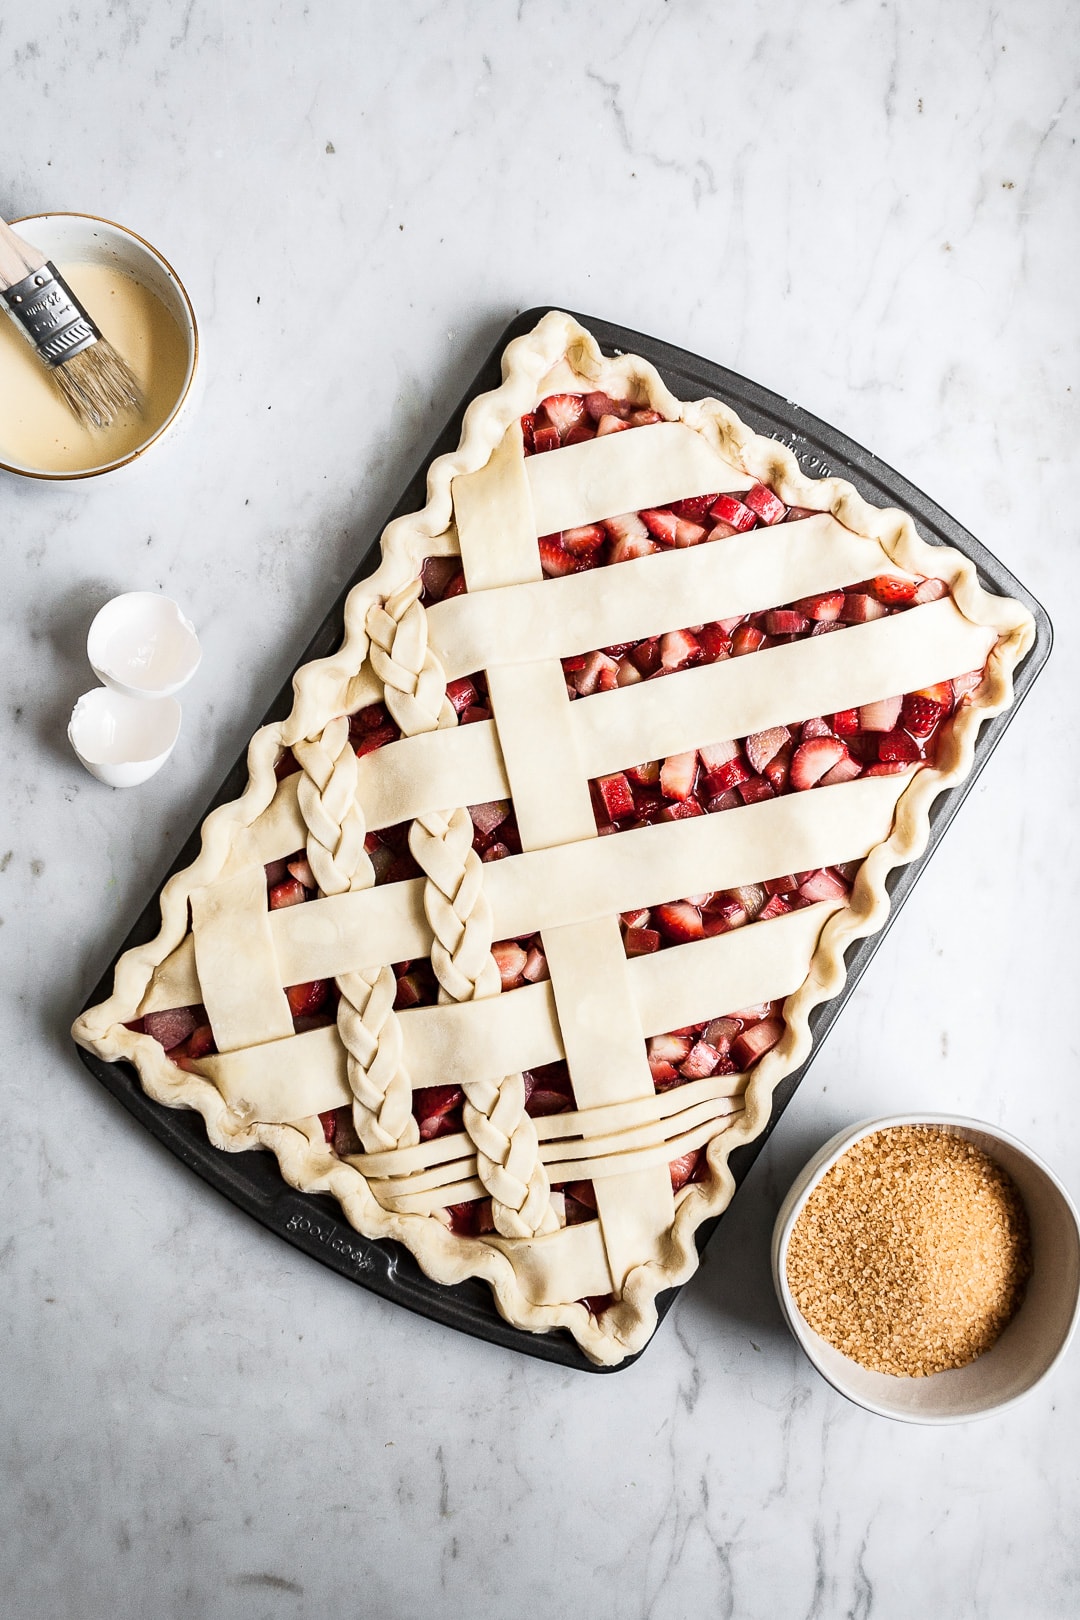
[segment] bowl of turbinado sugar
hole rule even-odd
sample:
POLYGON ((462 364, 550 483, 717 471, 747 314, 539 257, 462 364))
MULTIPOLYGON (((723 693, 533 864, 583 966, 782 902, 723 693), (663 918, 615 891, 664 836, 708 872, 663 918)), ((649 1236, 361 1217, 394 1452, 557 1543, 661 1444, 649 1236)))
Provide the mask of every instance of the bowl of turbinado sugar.
POLYGON ((1080 1296, 1080 1228, 1071 1198, 1053 1172, 1019 1141, 989 1124, 956 1116, 896 1115, 851 1127, 828 1141, 797 1177, 776 1219, 772 1253, 775 1286, 788 1326, 816 1368, 842 1395, 880 1415, 921 1423, 959 1422, 998 1411, 1029 1393, 1065 1353, 1076 1323, 1080 1296))

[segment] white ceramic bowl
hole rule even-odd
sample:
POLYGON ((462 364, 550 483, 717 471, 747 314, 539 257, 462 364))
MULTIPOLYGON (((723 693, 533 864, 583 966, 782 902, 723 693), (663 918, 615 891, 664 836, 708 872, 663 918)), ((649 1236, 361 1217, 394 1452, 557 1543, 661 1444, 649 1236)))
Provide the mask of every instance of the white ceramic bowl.
POLYGON ((110 221, 84 214, 62 213, 23 217, 11 224, 60 268, 75 263, 106 264, 122 271, 155 295, 179 326, 186 348, 186 368, 167 416, 149 429, 144 439, 118 458, 89 464, 72 471, 56 471, 6 457, 0 448, 0 469, 34 479, 59 482, 90 479, 131 464, 173 427, 190 395, 198 364, 199 339, 195 313, 186 290, 172 267, 152 245, 133 232, 110 221))
POLYGON ((103 686, 84 694, 75 704, 68 728, 69 742, 83 766, 97 779, 113 787, 136 786, 152 777, 166 762, 180 734, 181 706, 172 696, 156 699, 130 696, 103 686))
POLYGON ((109 600, 95 616, 87 637, 87 655, 98 679, 115 691, 136 698, 158 698, 174 695, 191 679, 200 664, 201 650, 194 627, 171 598, 152 592, 129 592, 109 600))
POLYGON ((838 1133, 813 1157, 793 1183, 779 1211, 772 1236, 772 1270, 777 1294, 790 1330, 817 1370, 844 1396, 875 1414, 928 1425, 962 1422, 1007 1408, 1032 1390, 1063 1357, 1076 1326, 1080 1296, 1080 1224, 1072 1201, 1055 1174, 1018 1140, 988 1123, 960 1116, 902 1114, 866 1121, 838 1133), (787 1253, 792 1230, 809 1196, 825 1174, 858 1140, 880 1130, 907 1125, 931 1125, 970 1141, 998 1163, 1014 1180, 1027 1209, 1031 1228, 1032 1274, 1020 1309, 992 1348, 967 1366, 919 1378, 898 1377, 870 1370, 841 1353, 811 1328, 798 1310, 787 1281, 787 1253))

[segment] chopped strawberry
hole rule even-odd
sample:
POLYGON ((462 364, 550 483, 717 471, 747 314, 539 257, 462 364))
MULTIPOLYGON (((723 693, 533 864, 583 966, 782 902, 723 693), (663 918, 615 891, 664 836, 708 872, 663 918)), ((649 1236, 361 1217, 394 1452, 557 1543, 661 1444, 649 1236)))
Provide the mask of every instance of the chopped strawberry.
POLYGON ((698 524, 703 524, 713 504, 719 497, 715 494, 705 494, 699 496, 684 498, 675 502, 671 503, 671 509, 677 517, 698 524))
POLYGON ((639 515, 649 533, 659 542, 666 545, 675 545, 679 520, 674 513, 667 508, 643 509, 639 515))
POLYGON ((586 442, 590 440, 596 436, 596 430, 591 421, 584 419, 567 433, 562 443, 566 446, 586 442))
POLYGON ((688 1152, 670 1162, 669 1167, 673 1192, 677 1192, 688 1183, 699 1169, 701 1163, 703 1150, 699 1148, 688 1152))
POLYGON ((792 908, 790 904, 782 895, 774 894, 769 899, 766 904, 758 915, 757 921, 766 921, 782 915, 788 914, 792 908))
POLYGON ((635 927, 627 930, 624 943, 626 955, 629 957, 650 954, 660 948, 660 934, 654 929, 643 927, 635 927))
POLYGON ((873 777, 897 775, 907 772, 911 767, 908 763, 897 761, 879 761, 868 766, 863 774, 867 777, 873 777))
POLYGON ((901 713, 902 697, 882 699, 859 707, 859 729, 864 732, 891 732, 896 726, 901 713))
POLYGON ((984 677, 984 671, 979 669, 954 678, 950 685, 957 700, 974 690, 981 684, 984 677))
POLYGON ((636 427, 656 424, 664 420, 660 413, 650 408, 644 407, 635 409, 631 413, 629 419, 630 424, 636 427))
POLYGON ((598 550, 606 541, 606 533, 600 524, 590 524, 569 529, 563 531, 561 537, 562 546, 570 554, 577 557, 587 556, 598 550))
POLYGON ((706 623, 697 633, 697 638, 701 647, 704 660, 711 663, 731 657, 731 641, 718 624, 706 623))
POLYGON ((685 1061, 691 1052, 692 1041, 690 1036, 668 1033, 650 1037, 647 1042, 647 1051, 650 1058, 655 1058, 677 1065, 685 1061))
POLYGON ((760 521, 768 525, 772 525, 783 521, 787 514, 787 507, 770 488, 762 483, 743 493, 741 498, 746 507, 750 509, 760 521))
POLYGON ((211 1026, 207 1024, 202 1024, 195 1029, 186 1044, 188 1058, 197 1060, 216 1051, 216 1044, 211 1026))
POLYGON ((543 573, 550 578, 564 577, 579 570, 579 559, 572 556, 565 550, 558 536, 541 536, 538 543, 543 573))
POLYGON ((898 729, 880 736, 878 744, 878 759, 882 762, 891 762, 914 763, 921 758, 919 745, 906 731, 898 729))
POLYGON ((682 1083, 682 1078, 679 1072, 671 1063, 666 1060, 649 1056, 647 1059, 655 1091, 662 1092, 682 1083))
POLYGON ((467 807, 475 830, 483 838, 488 838, 495 830, 506 822, 510 814, 510 805, 508 801, 491 801, 467 807))
POLYGON ((831 729, 822 717, 813 717, 806 720, 801 727, 800 740, 804 742, 815 738, 832 736, 831 729))
POLYGON ((754 528, 757 519, 754 512, 747 506, 740 497, 733 494, 719 494, 710 509, 710 516, 715 520, 730 524, 736 531, 741 532, 754 528))
POLYGON ((701 650, 699 642, 689 631, 681 630, 664 633, 660 640, 660 659, 662 667, 668 671, 678 670, 700 660, 701 650))
POLYGON ((460 718, 460 725, 465 725, 490 720, 492 715, 488 708, 480 706, 471 706, 464 711, 460 718))
POLYGON ((833 622, 839 620, 844 604, 844 594, 841 590, 819 594, 799 600, 792 604, 794 611, 812 620, 819 622, 833 622))
POLYGON ((709 542, 714 542, 731 537, 741 532, 731 524, 723 521, 715 522, 709 532, 707 538, 709 542))
POLYGON ((481 853, 482 862, 489 863, 506 858, 510 853, 509 847, 500 839, 488 845, 481 853))
POLYGON ((398 727, 391 723, 377 729, 368 731, 362 734, 354 744, 354 748, 357 758, 362 758, 391 742, 397 740, 399 736, 398 727))
POLYGON ((316 980, 287 987, 285 993, 294 1019, 313 1015, 321 1009, 326 1001, 330 987, 329 980, 316 980))
POLYGON ((918 581, 891 575, 880 575, 871 580, 869 590, 878 602, 887 607, 906 606, 914 601, 918 581))
POLYGON ((847 753, 845 745, 837 737, 823 736, 804 741, 793 754, 790 773, 790 783, 793 791, 804 791, 815 786, 825 774, 837 764, 847 753))
POLYGON ((401 1011, 420 1005, 423 999, 423 992, 421 983, 417 975, 411 974, 402 974, 397 979, 395 999, 393 1004, 395 1011, 401 1011))
POLYGON ((605 414, 599 420, 596 430, 596 437, 604 436, 629 429, 630 425, 628 421, 621 420, 617 415, 605 414))
POLYGON ((596 784, 609 817, 613 821, 632 815, 635 808, 634 799, 627 777, 622 773, 615 773, 598 778, 596 784))
POLYGON ((310 890, 315 890, 318 886, 308 860, 305 856, 299 856, 294 858, 287 863, 287 870, 289 874, 310 890))
POLYGON ((467 588, 463 570, 460 570, 452 579, 443 594, 443 600, 448 600, 461 594, 466 594, 467 588))
POLYGON ((757 651, 763 644, 766 638, 763 632, 750 624, 741 624, 734 632, 731 639, 732 656, 740 656, 757 651))
POLYGON ((670 800, 686 800, 693 792, 697 771, 698 759, 696 749, 683 753, 669 756, 665 759, 660 772, 660 784, 662 793, 670 800))
POLYGON ((844 737, 856 734, 860 728, 858 709, 848 709, 835 712, 832 718, 832 728, 836 735, 844 737))
POLYGON ((946 712, 940 704, 933 699, 918 693, 905 695, 903 699, 900 718, 903 728, 914 737, 923 738, 930 736, 946 712))
POLYGON ((779 1018, 767 1018, 745 1030, 733 1041, 731 1051, 734 1059, 744 1071, 754 1062, 775 1046, 781 1038, 784 1032, 783 1020, 779 1018))
POLYGON ((767 764, 773 759, 785 742, 789 740, 790 734, 786 726, 777 726, 752 734, 745 739, 746 756, 752 768, 758 772, 763 772, 767 764))
POLYGON ((929 578, 920 582, 916 588, 913 600, 916 605, 923 605, 943 598, 949 594, 947 585, 945 581, 937 578, 929 578))
MULTIPOLYGON (((951 712, 955 696, 954 683, 950 681, 944 681, 917 691, 914 695, 927 698, 940 705, 945 713, 951 712)), ((971 679, 977 684, 973 677, 981 678, 981 671, 972 673, 971 679)))
POLYGON ((462 677, 448 682, 446 690, 448 698, 459 716, 468 708, 476 704, 478 696, 476 688, 470 677, 462 677))
POLYGON ((432 601, 441 600, 447 587, 461 568, 460 558, 456 556, 429 556, 424 561, 421 572, 424 596, 432 601))
POLYGON ((745 925, 750 919, 745 909, 737 901, 727 900, 720 908, 708 910, 702 914, 702 921, 706 937, 713 937, 719 934, 726 933, 745 925))
POLYGON ((735 740, 729 740, 706 745, 699 748, 698 752, 703 765, 707 771, 713 771, 732 760, 738 759, 740 754, 739 745, 735 740))
POLYGON ((628 655, 635 665, 644 676, 652 675, 660 666, 660 637, 651 637, 644 640, 634 647, 628 655))
POLYGON ((705 814, 696 799, 690 798, 685 800, 667 804, 659 811, 658 820, 665 822, 692 818, 705 814))
POLYGON ((580 423, 585 414, 585 404, 581 395, 569 394, 557 394, 549 396, 543 400, 537 409, 537 415, 543 412, 548 421, 559 432, 560 440, 564 440, 567 434, 580 423))
POLYGON ((187 1007, 150 1012, 143 1016, 143 1032, 161 1045, 165 1051, 170 1051, 193 1034, 197 1026, 197 1019, 193 1010, 187 1007))
POLYGON ((685 548, 699 544, 706 539, 707 530, 702 526, 680 518, 677 522, 675 541, 676 547, 685 548))
POLYGON ((290 877, 274 886, 269 892, 268 901, 269 909, 280 909, 302 903, 307 900, 307 894, 303 885, 294 878, 290 877))
POLYGON ((572 686, 582 696, 591 695, 599 691, 614 690, 618 683, 619 665, 602 652, 598 651, 588 655, 582 668, 569 677, 572 686))
POLYGON ((791 761, 794 750, 793 744, 790 742, 783 745, 773 759, 768 762, 764 769, 764 774, 777 793, 782 793, 788 785, 791 761))
POLYGON ((644 678, 641 672, 628 656, 618 660, 617 684, 619 688, 640 683, 644 678))
POLYGON ((525 964, 521 971, 521 976, 530 983, 537 983, 551 978, 544 952, 533 945, 527 951, 525 964))
POLYGON ((446 1129, 460 1128, 456 1120, 449 1117, 462 1107, 464 1099, 462 1090, 458 1086, 444 1085, 414 1089, 412 1100, 412 1112, 418 1123, 421 1140, 429 1140, 446 1133, 446 1129))
POLYGON ((775 796, 775 790, 771 784, 765 777, 756 776, 739 785, 738 790, 744 804, 750 804, 757 803, 775 796))
POLYGON ((659 905, 653 908, 653 917, 659 931, 669 940, 675 943, 682 943, 703 938, 704 932, 701 916, 697 909, 683 900, 659 905))
POLYGON ((840 617, 845 623, 860 623, 869 622, 885 616, 887 610, 873 595, 859 593, 846 593, 840 617))

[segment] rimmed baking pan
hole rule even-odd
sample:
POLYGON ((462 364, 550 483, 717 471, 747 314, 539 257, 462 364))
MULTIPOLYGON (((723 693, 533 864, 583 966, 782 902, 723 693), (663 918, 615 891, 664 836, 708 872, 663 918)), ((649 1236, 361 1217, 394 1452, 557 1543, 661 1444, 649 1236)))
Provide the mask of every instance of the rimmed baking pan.
MULTIPOLYGON (((1052 645, 1052 626, 1044 609, 996 557, 930 498, 845 435, 772 392, 716 364, 639 333, 587 316, 576 316, 607 353, 632 352, 653 363, 674 395, 688 401, 710 395, 730 404, 751 428, 790 447, 810 477, 842 476, 873 504, 897 506, 910 514, 926 542, 952 546, 974 562, 985 588, 1023 601, 1035 617, 1036 641, 1015 674, 1015 704, 982 727, 969 778, 940 796, 931 811, 931 836, 922 857, 891 874, 891 915, 882 931, 853 945, 847 955, 847 978, 842 992, 811 1015, 812 1049, 806 1062, 777 1086, 769 1126, 754 1142, 735 1149, 730 1162, 737 1186, 743 1181, 944 834, 1043 667, 1052 645)), ((450 1288, 426 1278, 409 1252, 393 1242, 367 1240, 350 1226, 333 1198, 296 1193, 283 1181, 272 1155, 254 1152, 230 1155, 209 1145, 200 1115, 159 1105, 144 1093, 135 1070, 126 1063, 111 1064, 78 1046, 79 1057, 108 1090, 179 1159, 270 1230, 364 1288, 455 1329, 535 1357, 593 1373, 617 1372, 631 1365, 637 1355, 612 1368, 596 1367, 567 1334, 535 1335, 513 1327, 498 1314, 487 1284, 477 1279, 450 1288)), ((424 506, 426 469, 433 458, 457 447, 464 410, 474 396, 500 385, 500 355, 508 342, 530 330, 548 309, 527 310, 509 323, 386 521, 424 506)), ((210 803, 200 812, 191 836, 166 873, 85 1005, 94 1006, 110 993, 115 962, 123 952, 154 937, 159 927, 158 891, 169 877, 196 859, 201 822, 211 809, 240 795, 246 783, 245 755, 241 755, 210 803)), ((380 557, 377 533, 296 666, 332 653, 343 638, 343 603, 354 583, 374 571, 380 557)), ((264 723, 285 718, 292 705, 291 677, 266 713, 264 723)), ((703 1223, 696 1234, 699 1252, 710 1239, 722 1217, 703 1223)), ((681 1290, 670 1290, 657 1300, 661 1322, 681 1290)))

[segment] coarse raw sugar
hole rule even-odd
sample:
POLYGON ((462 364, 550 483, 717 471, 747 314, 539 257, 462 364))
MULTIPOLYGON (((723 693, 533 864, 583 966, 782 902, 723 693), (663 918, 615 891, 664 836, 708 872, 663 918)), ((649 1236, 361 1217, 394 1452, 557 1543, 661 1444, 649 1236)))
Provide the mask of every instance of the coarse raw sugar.
POLYGON ((787 1279, 796 1304, 809 1325, 833 1346, 870 1370, 915 1378, 966 1365, 992 1346, 1020 1305, 1031 1267, 1028 1219, 1022 1200, 1008 1173, 971 1142, 935 1126, 895 1126, 860 1139, 832 1166, 810 1195, 792 1230, 787 1255, 787 1279))

